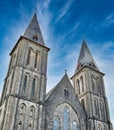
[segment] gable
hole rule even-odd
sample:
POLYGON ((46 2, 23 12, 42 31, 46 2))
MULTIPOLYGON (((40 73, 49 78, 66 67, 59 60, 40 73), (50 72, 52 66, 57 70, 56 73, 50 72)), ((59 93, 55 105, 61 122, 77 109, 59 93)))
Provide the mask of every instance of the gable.
POLYGON ((86 118, 85 113, 76 95, 74 91, 74 89, 67 75, 65 74, 64 76, 58 84, 49 92, 47 96, 46 100, 45 104, 46 102, 47 110, 48 108, 52 110, 50 111, 54 111, 57 106, 63 103, 66 103, 70 105, 80 117, 82 113, 84 119, 85 116, 86 118))

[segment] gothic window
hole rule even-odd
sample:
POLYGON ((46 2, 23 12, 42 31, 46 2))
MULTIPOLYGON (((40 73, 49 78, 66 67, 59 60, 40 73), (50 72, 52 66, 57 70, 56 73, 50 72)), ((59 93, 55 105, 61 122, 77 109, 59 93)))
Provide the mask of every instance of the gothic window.
POLYGON ((77 86, 79 95, 80 93, 80 84, 78 79, 77 81, 77 86))
POLYGON ((85 102, 83 98, 81 101, 81 104, 85 111, 85 102))
POLYGON ((63 118, 64 122, 64 126, 63 124, 64 127, 64 130, 69 130, 69 112, 67 108, 65 106, 64 111, 64 116, 63 114, 64 120, 63 118))
POLYGON ((97 81, 98 91, 101 95, 102 93, 102 87, 100 78, 97 78, 97 81))
POLYGON ((27 65, 30 64, 31 53, 31 49, 29 49, 28 52, 27 61, 27 65))
POLYGON ((34 106, 31 106, 30 109, 30 117, 33 119, 35 113, 35 109, 34 106))
POLYGON ((98 85, 96 87, 98 88, 96 88, 99 93, 101 93, 100 82, 99 78, 98 77, 96 81, 97 81, 96 85, 98 85))
POLYGON ((64 90, 64 96, 67 97, 69 96, 69 91, 65 89, 64 90))
POLYGON ((22 104, 20 104, 19 116, 18 129, 19 130, 23 130, 24 128, 25 117, 26 111, 26 106, 23 102, 22 104))
POLYGON ((24 78, 24 82, 23 89, 25 93, 27 86, 27 84, 28 76, 26 74, 24 78))
POLYGON ((35 107, 33 106, 30 107, 29 116, 29 130, 33 130, 34 128, 34 121, 35 111, 35 107))
POLYGON ((77 125, 76 121, 73 121, 72 126, 72 130, 77 130, 77 125))
POLYGON ((59 117, 54 117, 53 122, 53 130, 59 130, 60 125, 59 127, 60 124, 59 123, 59 117))
POLYGON ((104 105, 102 100, 100 101, 100 105, 101 117, 104 118, 105 116, 104 105))
POLYGON ((39 53, 37 51, 35 55, 35 60, 34 67, 37 68, 38 64, 38 59, 39 53))
POLYGON ((34 96, 35 92, 36 80, 36 78, 34 78, 32 84, 32 96, 34 96))
POLYGON ((83 93, 84 91, 84 86, 83 79, 82 75, 80 79, 80 83, 82 91, 83 93))
POLYGON ((91 77, 92 81, 92 88, 94 92, 96 85, 96 81, 94 76, 91 77))
POLYGON ((95 112, 98 117, 99 115, 99 107, 98 100, 99 99, 95 98, 95 112))

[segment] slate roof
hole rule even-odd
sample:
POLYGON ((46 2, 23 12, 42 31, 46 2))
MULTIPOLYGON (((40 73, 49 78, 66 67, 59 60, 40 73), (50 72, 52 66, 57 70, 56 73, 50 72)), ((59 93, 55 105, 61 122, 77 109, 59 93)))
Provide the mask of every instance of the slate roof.
POLYGON ((24 38, 25 37, 34 41, 40 44, 45 45, 44 42, 40 28, 36 14, 35 12, 34 15, 26 30, 24 34, 24 38))
POLYGON ((96 64, 90 51, 85 41, 83 41, 81 49, 78 60, 77 65, 75 72, 75 73, 81 69, 82 67, 87 66, 97 70, 99 70, 96 64))
POLYGON ((70 83, 70 80, 66 72, 65 74, 57 85, 50 90, 46 95, 46 101, 48 99, 58 86, 58 85, 64 81, 64 80, 68 80, 70 83))

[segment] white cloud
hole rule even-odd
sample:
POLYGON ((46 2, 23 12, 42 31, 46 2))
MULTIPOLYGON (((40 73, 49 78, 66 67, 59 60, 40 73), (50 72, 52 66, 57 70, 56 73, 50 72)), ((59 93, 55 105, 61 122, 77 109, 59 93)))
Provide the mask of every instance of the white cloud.
POLYGON ((64 17, 67 12, 68 12, 73 1, 74 0, 68 0, 62 9, 61 9, 59 14, 56 20, 56 22, 57 22, 64 17))
POLYGON ((105 18, 101 23, 102 24, 99 24, 97 28, 106 28, 113 24, 114 24, 114 14, 110 14, 106 17, 105 18))

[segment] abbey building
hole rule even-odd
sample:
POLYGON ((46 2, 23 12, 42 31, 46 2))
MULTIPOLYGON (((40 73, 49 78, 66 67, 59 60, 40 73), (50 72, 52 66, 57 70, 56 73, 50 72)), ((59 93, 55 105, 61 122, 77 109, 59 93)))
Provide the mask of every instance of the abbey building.
POLYGON ((74 75, 70 79, 66 72, 60 82, 50 91, 46 95, 47 67, 47 58, 49 49, 44 43, 43 38, 38 22, 37 17, 35 13, 23 36, 20 37, 14 47, 10 54, 11 58, 7 74, 5 80, 1 97, 0 106, 0 130, 113 130, 110 118, 108 103, 105 92, 105 88, 104 84, 103 79, 104 74, 100 71, 94 60, 90 51, 85 41, 83 41, 76 68, 74 75))

